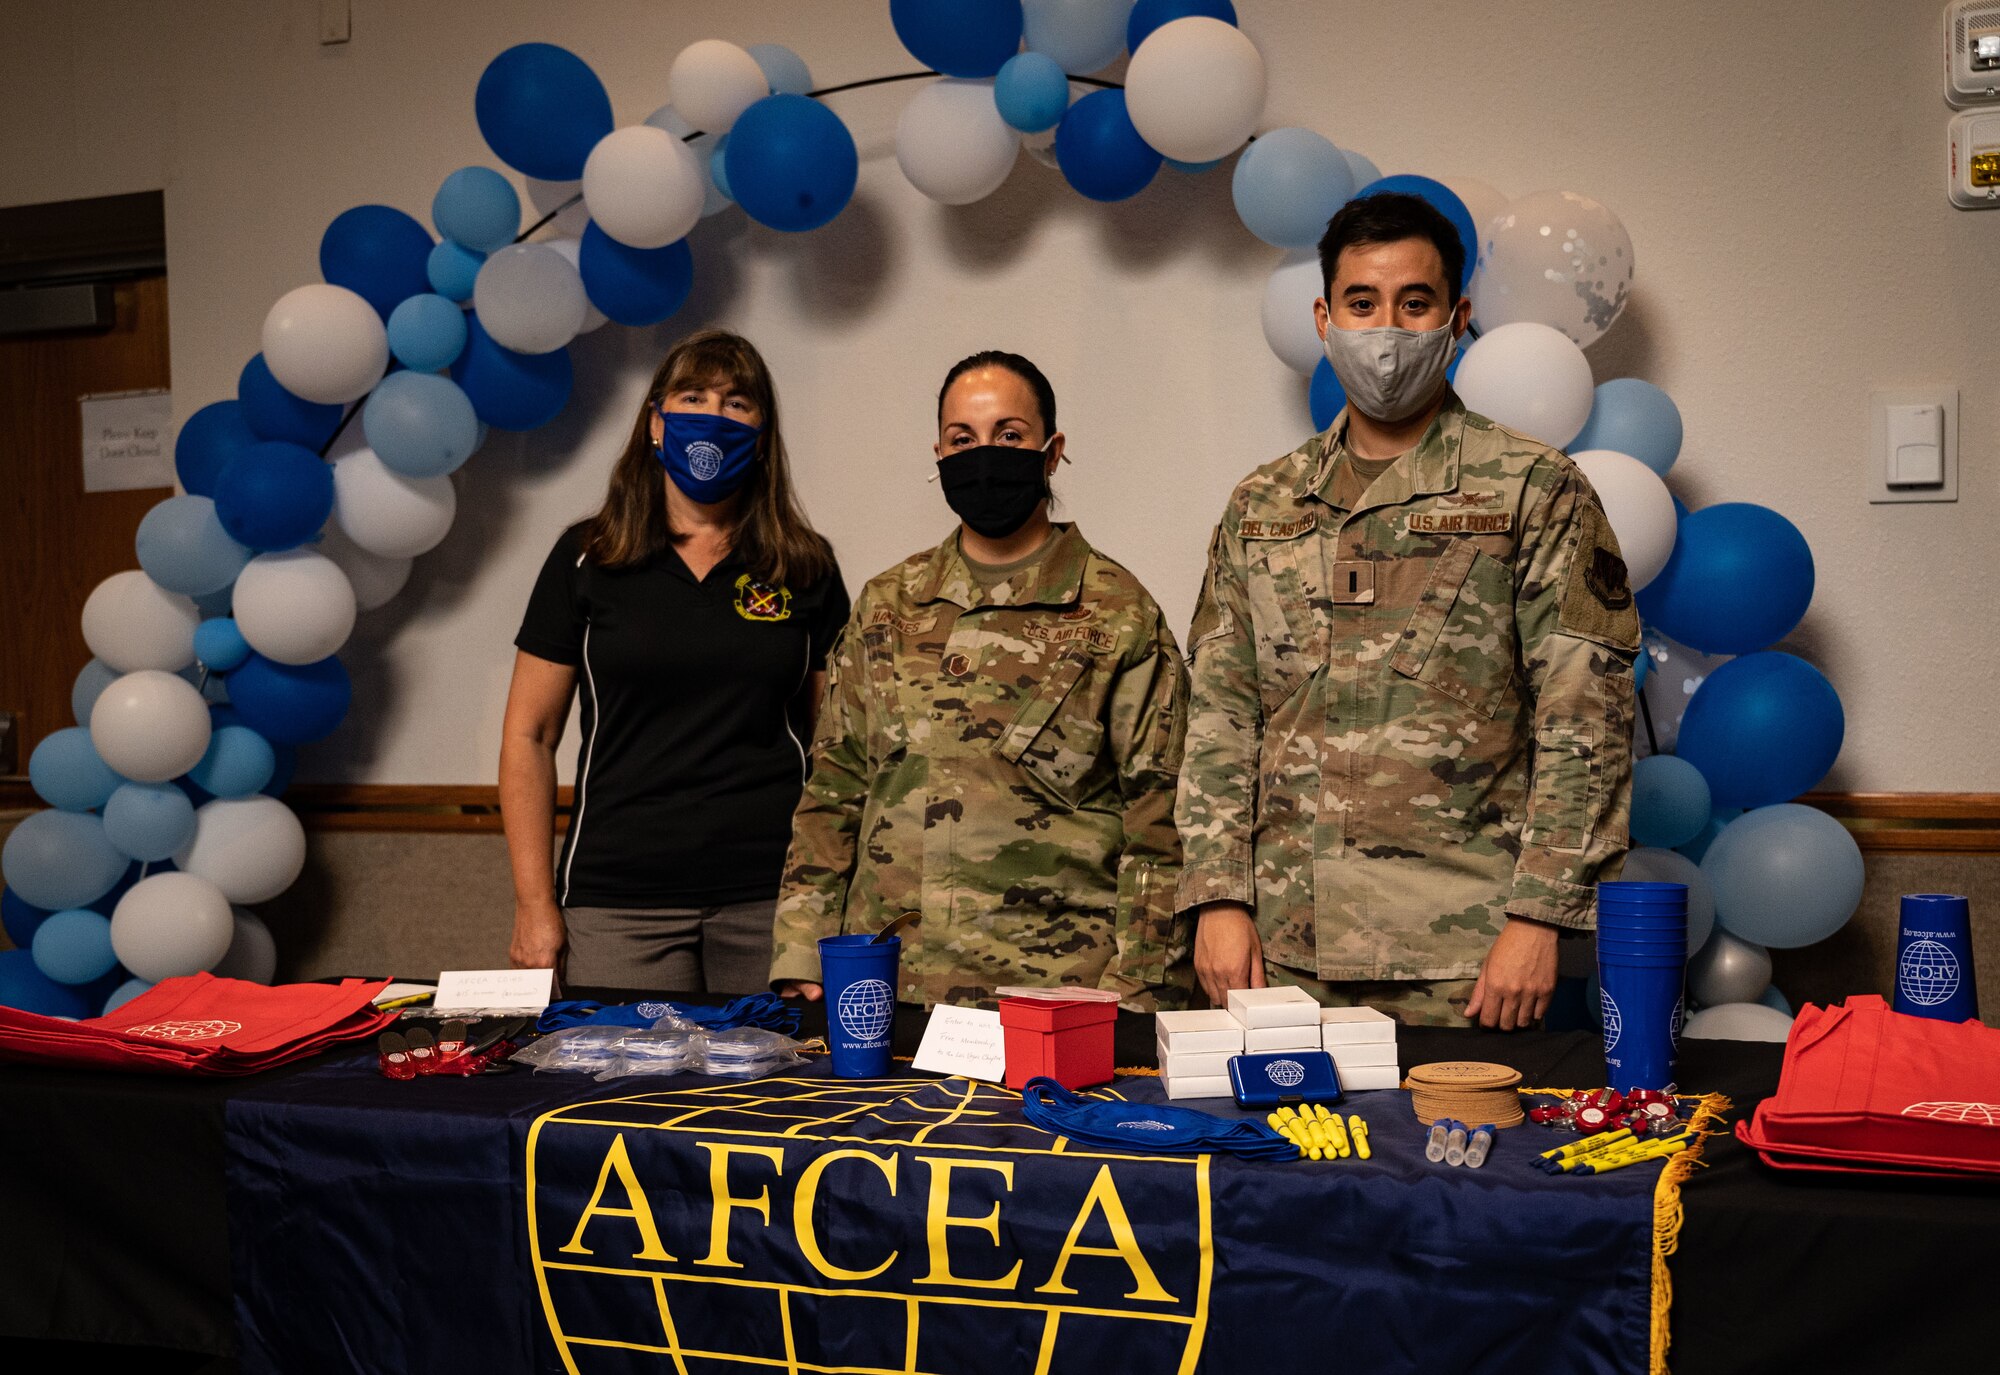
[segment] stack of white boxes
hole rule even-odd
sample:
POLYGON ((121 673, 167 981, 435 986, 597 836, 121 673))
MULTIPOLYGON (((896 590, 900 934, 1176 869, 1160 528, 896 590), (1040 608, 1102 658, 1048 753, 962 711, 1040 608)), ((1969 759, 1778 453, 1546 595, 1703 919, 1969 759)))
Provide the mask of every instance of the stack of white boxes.
POLYGON ((1302 989, 1288 987, 1231 991, 1227 1010, 1167 1011, 1157 1015, 1157 1048, 1163 1086, 1169 1099, 1232 1098, 1227 1061, 1238 1054, 1325 1049, 1333 1059, 1343 1090, 1394 1089, 1400 1085, 1394 1019, 1372 1008, 1323 1008, 1302 989))

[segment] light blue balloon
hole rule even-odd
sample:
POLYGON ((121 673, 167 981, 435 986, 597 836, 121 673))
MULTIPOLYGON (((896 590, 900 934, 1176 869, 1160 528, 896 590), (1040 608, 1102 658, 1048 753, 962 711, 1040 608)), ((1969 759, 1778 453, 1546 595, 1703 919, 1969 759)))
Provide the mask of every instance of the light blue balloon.
POLYGON ((51 980, 66 985, 88 984, 104 977, 117 966, 117 958, 112 946, 109 918, 89 909, 69 909, 52 914, 37 930, 30 948, 36 967, 51 980))
POLYGON ((95 702, 102 691, 121 675, 100 660, 92 658, 79 671, 73 684, 71 702, 73 718, 79 725, 87 727, 95 702))
POLYGON ((1307 128, 1285 127, 1258 136, 1239 156, 1232 180, 1232 195, 1240 218, 1253 234, 1276 247, 1309 248, 1320 241, 1333 214, 1354 195, 1356 187, 1350 167, 1339 147, 1307 128))
POLYGON ((172 783, 148 783, 128 782, 119 787, 105 804, 103 815, 104 832, 114 846, 133 859, 149 863, 169 858, 193 839, 196 827, 195 806, 184 791, 172 783))
POLYGON ((1709 848, 1729 823, 1745 813, 1743 808, 1714 808, 1711 813, 1710 820, 1701 833, 1692 840, 1676 848, 1678 852, 1700 864, 1709 848))
POLYGON ((1094 73, 1116 60, 1125 50, 1127 26, 1134 0, 1023 0, 1025 48, 1052 58, 1069 74, 1094 73))
POLYGON ((164 499, 151 508, 139 524, 135 542, 138 562, 151 579, 167 590, 189 596, 205 596, 230 586, 253 554, 229 536, 216 516, 214 500, 206 496, 179 495, 164 499))
POLYGON ((1632 456, 1663 477, 1675 463, 1683 441, 1683 422, 1677 407, 1667 393, 1651 383, 1635 378, 1617 378, 1601 384, 1595 390, 1592 410, 1582 432, 1567 447, 1571 453, 1593 450, 1610 450, 1632 456))
POLYGON ((471 300, 479 270, 487 256, 446 238, 434 247, 427 260, 427 277, 434 291, 450 301, 462 303, 471 300))
POLYGON ((725 198, 734 199, 730 191, 726 163, 728 136, 724 134, 715 140, 709 156, 709 170, 711 179, 716 188, 725 198))
POLYGON ((268 740, 252 728, 239 724, 226 724, 212 731, 209 744, 201 759, 189 770, 188 779, 199 787, 219 798, 247 797, 260 791, 272 780, 276 766, 275 749, 268 740))
POLYGON ((110 994, 103 1007, 101 1015, 108 1015, 131 1000, 148 991, 154 986, 152 982, 134 977, 126 981, 110 994))
POLYGON ((1793 1014, 1792 1006, 1784 994, 1773 985, 1768 985, 1757 1001, 1789 1016, 1793 1014))
POLYGON ((378 383, 363 406, 362 425, 369 445, 388 468, 411 478, 439 477, 456 470, 473 453, 478 441, 478 421, 468 395, 449 377, 423 372, 404 371, 391 374, 378 383))
POLYGON ((1804 804, 1785 803, 1751 810, 1728 825, 1712 843, 1701 863, 1714 888, 1719 925, 1742 939, 1773 948, 1798 948, 1826 939, 1847 922, 1861 902, 1865 875, 1861 852, 1852 834, 1831 815, 1804 804))
POLYGON ((1174 159, 1166 159, 1166 165, 1177 172, 1188 175, 1198 175, 1211 171, 1220 165, 1227 158, 1219 158, 1200 162, 1187 162, 1174 159))
POLYGON ((426 293, 410 296, 395 307, 387 321, 387 340, 392 353, 405 367, 417 372, 436 372, 449 366, 463 350, 468 334, 463 312, 455 302, 441 294, 426 293))
POLYGON ((1008 125, 1022 132, 1040 132, 1057 126, 1068 107, 1070 91, 1068 79, 1062 68, 1053 58, 1032 51, 1017 54, 1002 67, 995 80, 994 97, 998 112, 1008 125))
POLYGON ((227 616, 207 618, 197 626, 194 637, 194 649, 198 663, 214 674, 228 673, 248 659, 251 650, 236 621, 227 616))
POLYGON ((772 43, 751 44, 747 50, 763 72, 772 93, 806 95, 812 88, 812 78, 808 65, 799 55, 784 45, 772 43))
POLYGON ((124 780, 99 756, 86 725, 60 729, 43 738, 32 753, 28 772, 33 790, 51 806, 69 812, 89 812, 101 807, 124 780))
POLYGON ((1691 763, 1674 755, 1654 755, 1633 764, 1630 832, 1634 845, 1672 849, 1698 837, 1708 822, 1711 809, 1710 787, 1701 771, 1691 763))
POLYGON ((1349 166, 1356 188, 1366 186, 1382 178, 1382 173, 1379 167, 1374 161, 1355 151, 1342 148, 1342 153, 1349 166))
POLYGON ((125 874, 130 862, 106 837, 99 817, 85 813, 53 810, 32 813, 13 828, 0 851, 0 874, 20 899, 32 906, 51 911, 88 906, 110 891, 125 874))
POLYGON ((1652 669, 1652 662, 1650 653, 1643 645, 1634 663, 1634 682, 1635 692, 1643 689, 1646 680, 1652 669))
POLYGON ((440 234, 484 255, 511 242, 520 227, 520 203, 518 193, 505 177, 491 168, 470 165, 452 172, 439 187, 432 204, 432 219, 440 234))

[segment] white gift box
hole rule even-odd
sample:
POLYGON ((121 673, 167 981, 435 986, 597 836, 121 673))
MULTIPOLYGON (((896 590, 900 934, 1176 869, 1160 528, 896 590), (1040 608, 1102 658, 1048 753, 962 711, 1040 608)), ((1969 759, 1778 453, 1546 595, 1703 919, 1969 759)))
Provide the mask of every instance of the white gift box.
POLYGON ((1399 1088, 1402 1079, 1397 1067, 1392 1064, 1383 1066, 1364 1066, 1353 1069, 1337 1068, 1337 1073, 1344 1091, 1367 1091, 1399 1088))
POLYGON ((1188 1078, 1227 1078, 1227 1063, 1238 1052, 1193 1052, 1175 1053, 1162 1047, 1159 1057, 1159 1066, 1163 1077, 1171 1079, 1188 1078))
POLYGON ((1394 1067, 1398 1064, 1397 1046, 1392 1042, 1356 1045, 1340 1045, 1327 1047, 1337 1068, 1344 1076, 1349 1069, 1385 1066, 1394 1067))
POLYGON ((1394 1043, 1397 1020, 1375 1009, 1366 1007, 1321 1008, 1318 1019, 1325 1049, 1331 1050, 1338 1045, 1394 1043))
POLYGON ((1318 1026, 1321 1008, 1315 999, 1299 987, 1286 987, 1231 990, 1228 995, 1228 1011, 1246 1028, 1252 1029, 1285 1026, 1318 1026))
POLYGON ((1244 1035, 1246 1053, 1259 1053, 1298 1050, 1318 1050, 1322 1048, 1319 1027, 1312 1025, 1247 1028, 1244 1035))
POLYGON ((1214 1076, 1187 1076, 1172 1078, 1162 1075, 1162 1083, 1168 1100, 1233 1098, 1229 1077, 1225 1074, 1214 1076))
POLYGON ((1162 1011, 1156 1016, 1156 1037, 1163 1054, 1202 1053, 1237 1054, 1244 1050, 1244 1027, 1228 1012, 1221 1009, 1162 1011))

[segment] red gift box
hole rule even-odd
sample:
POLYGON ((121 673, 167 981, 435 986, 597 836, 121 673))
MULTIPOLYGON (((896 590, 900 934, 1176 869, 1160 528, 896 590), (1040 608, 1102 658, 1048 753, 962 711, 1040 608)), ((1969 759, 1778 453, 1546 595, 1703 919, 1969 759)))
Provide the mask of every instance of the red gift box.
POLYGON ((1002 998, 998 1004, 1005 1038, 1006 1082, 1009 1088, 1022 1088, 1032 1078, 1046 1075, 1072 1091, 1108 1082, 1114 1078, 1114 1025, 1118 1004, 1110 1001, 1078 1001, 1018 996, 1002 998))

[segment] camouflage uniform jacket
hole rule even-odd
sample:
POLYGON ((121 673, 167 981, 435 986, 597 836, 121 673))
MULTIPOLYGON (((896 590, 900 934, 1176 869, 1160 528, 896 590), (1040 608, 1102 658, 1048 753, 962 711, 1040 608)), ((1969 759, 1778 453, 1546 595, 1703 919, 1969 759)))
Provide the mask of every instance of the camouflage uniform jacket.
POLYGON ((1629 815, 1632 675, 1640 628, 1615 540, 1590 484, 1563 453, 1466 411, 1454 394, 1417 445, 1375 480, 1352 512, 1328 504, 1335 461, 1344 452, 1345 412, 1297 451, 1257 470, 1236 488, 1214 537, 1191 637, 1192 707, 1177 809, 1185 856, 1179 903, 1241 902, 1254 908, 1266 960, 1329 980, 1452 979, 1474 976, 1507 913, 1577 928, 1595 925, 1594 884, 1602 867, 1625 851, 1629 815))
POLYGON ((971 577, 954 537, 876 577, 864 589, 828 662, 828 685, 780 891, 771 979, 819 980, 817 937, 878 929, 906 911, 921 911, 922 921, 903 929, 899 1000, 921 1003, 991 1001, 996 986, 1078 984, 1118 990, 1137 1009, 1184 1003, 1192 919, 1175 919, 1179 845, 1172 813, 1185 725, 1186 673, 1178 648, 1153 599, 1126 569, 1095 551, 1074 527, 1059 526, 1041 559, 988 590, 971 577))

